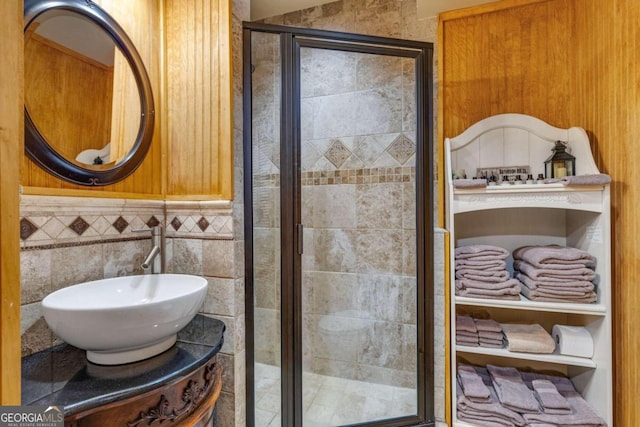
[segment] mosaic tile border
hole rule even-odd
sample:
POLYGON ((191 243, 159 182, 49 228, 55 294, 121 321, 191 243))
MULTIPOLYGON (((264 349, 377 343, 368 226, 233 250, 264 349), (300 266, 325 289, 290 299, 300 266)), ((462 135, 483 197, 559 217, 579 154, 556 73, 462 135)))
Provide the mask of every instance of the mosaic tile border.
MULTIPOLYGON (((416 169, 415 166, 405 167, 387 167, 324 171, 310 171, 301 173, 301 183, 303 186, 324 185, 359 184, 387 183, 400 182, 415 182, 416 169)), ((254 187, 276 187, 280 185, 280 174, 266 174, 262 175, 254 176, 254 187)))
POLYGON ((301 175, 301 181, 302 185, 326 185, 349 184, 365 184, 376 183, 399 182, 411 182, 415 180, 415 167, 381 167, 379 168, 370 168, 343 170, 325 171, 315 171, 303 172, 301 175))
POLYGON ((22 196, 20 211, 20 227, 21 249, 41 249, 67 247, 109 242, 147 239, 149 234, 137 232, 158 225, 163 225, 166 238, 178 237, 200 239, 233 239, 232 201, 197 202, 177 202, 150 200, 113 199, 47 196, 22 196))
POLYGON ((21 248, 21 251, 28 251, 41 250, 54 249, 75 247, 82 246, 88 246, 107 243, 135 241, 143 240, 147 240, 150 238, 140 236, 142 237, 135 237, 119 238, 109 239, 93 240, 77 242, 56 243, 50 244, 27 246, 21 248))
POLYGON ((166 237, 226 240, 230 240, 234 238, 233 212, 233 203, 229 201, 196 201, 192 202, 176 201, 167 201, 165 205, 165 212, 167 220, 165 232, 166 237))

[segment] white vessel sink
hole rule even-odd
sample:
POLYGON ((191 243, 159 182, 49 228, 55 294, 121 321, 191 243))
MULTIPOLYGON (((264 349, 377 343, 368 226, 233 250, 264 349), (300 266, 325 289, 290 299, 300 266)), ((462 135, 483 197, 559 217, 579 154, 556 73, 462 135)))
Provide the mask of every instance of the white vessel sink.
POLYGON ((207 291, 207 282, 203 277, 175 274, 148 274, 150 275, 129 276, 98 280, 63 288, 48 295, 42 302, 43 313, 46 321, 55 334, 67 343, 87 351, 87 359, 94 363, 105 365, 124 364, 148 358, 167 350, 175 343, 177 333, 191 321, 202 305, 207 291))

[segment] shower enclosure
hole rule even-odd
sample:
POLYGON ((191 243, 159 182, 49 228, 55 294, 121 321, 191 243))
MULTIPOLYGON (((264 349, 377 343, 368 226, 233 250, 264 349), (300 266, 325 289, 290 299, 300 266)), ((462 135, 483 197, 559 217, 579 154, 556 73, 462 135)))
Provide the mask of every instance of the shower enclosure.
POLYGON ((336 426, 340 425, 395 426, 433 424, 433 265, 432 143, 431 44, 342 33, 244 23, 244 118, 247 355, 247 426, 336 426))

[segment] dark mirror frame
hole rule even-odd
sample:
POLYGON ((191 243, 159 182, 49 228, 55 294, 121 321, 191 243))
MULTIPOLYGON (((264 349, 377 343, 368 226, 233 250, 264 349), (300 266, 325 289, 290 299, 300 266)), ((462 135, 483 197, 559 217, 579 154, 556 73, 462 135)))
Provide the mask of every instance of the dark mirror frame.
MULTIPOLYGON (((46 141, 31 118, 25 103, 25 151, 28 157, 45 170, 65 181, 87 186, 100 186, 109 185, 122 180, 134 172, 144 159, 150 147, 153 134, 155 112, 151 84, 142 60, 133 43, 115 20, 91 0, 24 0, 24 32, 28 30, 30 24, 43 13, 52 10, 67 10, 88 18, 110 35, 116 45, 128 61, 137 83, 141 105, 141 119, 139 131, 132 148, 122 161, 112 168, 101 170, 94 170, 81 167, 62 156, 46 141)), ((30 65, 25 63, 25 68, 30 65)))

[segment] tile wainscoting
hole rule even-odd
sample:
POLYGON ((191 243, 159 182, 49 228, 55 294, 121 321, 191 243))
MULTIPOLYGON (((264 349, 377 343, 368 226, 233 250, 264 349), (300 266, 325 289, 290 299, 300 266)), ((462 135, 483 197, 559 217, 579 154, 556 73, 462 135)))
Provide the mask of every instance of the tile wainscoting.
POLYGON ((201 313, 222 320, 227 328, 223 347, 219 355, 224 368, 224 383, 219 405, 219 412, 226 415, 220 425, 235 425, 236 413, 244 412, 244 278, 244 258, 242 241, 234 240, 233 202, 227 201, 197 202, 179 202, 147 200, 32 196, 22 196, 20 215, 21 241, 21 331, 23 356, 54 346, 61 342, 48 328, 42 315, 41 302, 46 295, 58 289, 81 282, 119 276, 144 273, 140 265, 151 246, 150 233, 133 231, 162 224, 165 235, 165 272, 191 274, 205 277, 209 283, 208 291, 201 313))

